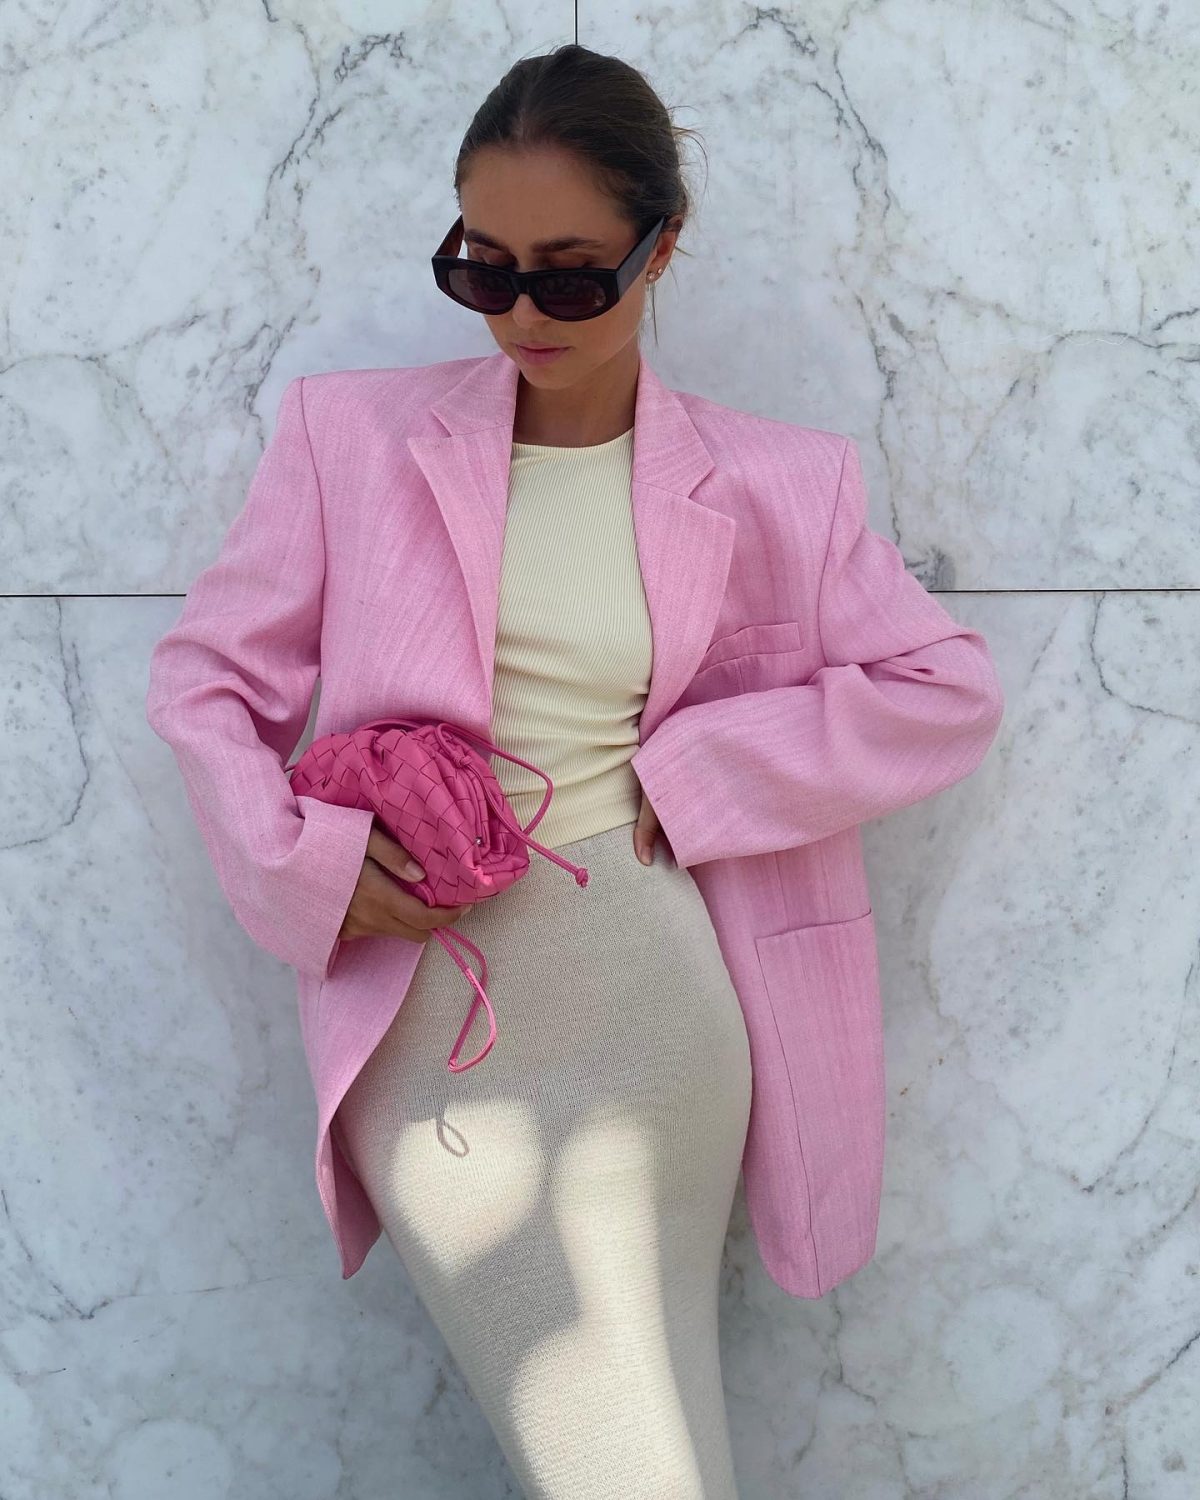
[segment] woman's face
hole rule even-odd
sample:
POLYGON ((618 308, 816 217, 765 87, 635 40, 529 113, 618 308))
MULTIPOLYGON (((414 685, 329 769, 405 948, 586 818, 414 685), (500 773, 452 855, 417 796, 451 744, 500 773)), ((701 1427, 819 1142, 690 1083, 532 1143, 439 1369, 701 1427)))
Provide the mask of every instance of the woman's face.
MULTIPOLYGON (((549 149, 522 151, 490 147, 477 152, 459 189, 464 227, 460 256, 520 271, 548 268, 617 267, 636 242, 634 228, 620 216, 612 199, 597 190, 571 154, 549 149), (557 249, 538 248, 538 243, 568 237, 589 241, 557 249)), ((570 385, 607 362, 637 337, 645 305, 647 277, 666 266, 678 231, 664 229, 651 256, 617 304, 599 317, 578 321, 555 320, 542 313, 524 292, 506 314, 483 315, 498 345, 514 360, 529 383, 546 389, 570 385), (531 363, 518 346, 566 346, 567 352, 548 364, 531 363)))

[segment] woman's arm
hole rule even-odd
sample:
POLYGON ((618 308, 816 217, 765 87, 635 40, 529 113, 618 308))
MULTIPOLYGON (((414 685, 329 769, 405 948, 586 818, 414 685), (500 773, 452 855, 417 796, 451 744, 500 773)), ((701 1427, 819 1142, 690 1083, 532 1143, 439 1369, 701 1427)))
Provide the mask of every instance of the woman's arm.
POLYGON ((152 650, 146 712, 150 726, 174 751, 196 822, 233 915, 256 943, 300 972, 327 978, 340 944, 337 936, 360 874, 374 815, 369 810, 348 808, 293 794, 284 767, 305 727, 319 668, 325 557, 320 491, 304 419, 302 377, 296 377, 282 393, 274 435, 259 461, 244 507, 231 526, 216 559, 193 583, 177 622, 152 650))
POLYGON ((906 569, 899 548, 867 527, 866 493, 857 446, 847 440, 817 604, 824 665, 803 685, 777 687, 687 706, 666 717, 631 759, 679 866, 796 847, 919 801, 962 779, 977 767, 997 733, 1004 709, 1001 688, 986 643, 979 633, 960 626, 906 569))

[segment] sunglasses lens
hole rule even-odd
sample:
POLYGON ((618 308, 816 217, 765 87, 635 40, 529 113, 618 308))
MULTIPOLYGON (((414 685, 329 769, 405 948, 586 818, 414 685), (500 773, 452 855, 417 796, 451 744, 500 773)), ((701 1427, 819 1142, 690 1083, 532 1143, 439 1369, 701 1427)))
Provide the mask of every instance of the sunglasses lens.
POLYGON ((576 318, 604 309, 605 300, 603 288, 596 279, 580 273, 564 273, 542 281, 539 290, 539 301, 542 310, 552 317, 576 318))
MULTIPOLYGON (((605 304, 604 288, 598 280, 584 273, 564 273, 543 279, 536 300, 540 310, 552 317, 575 319, 604 310, 605 304)), ((455 296, 474 309, 486 314, 497 314, 509 311, 514 304, 510 285, 505 277, 483 264, 451 267, 447 279, 449 288, 455 296)))
POLYGON ((451 269, 448 276, 448 284, 453 293, 475 309, 485 313, 500 313, 508 310, 513 304, 510 286, 506 279, 483 265, 468 267, 456 267, 451 269))

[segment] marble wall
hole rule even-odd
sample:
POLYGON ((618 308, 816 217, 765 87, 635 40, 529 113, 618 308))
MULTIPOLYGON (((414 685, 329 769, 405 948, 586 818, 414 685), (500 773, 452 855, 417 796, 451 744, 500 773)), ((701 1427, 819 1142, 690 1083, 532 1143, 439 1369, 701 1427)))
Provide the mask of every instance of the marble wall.
POLYGON ((1006 722, 980 770, 945 793, 864 829, 884 974, 889 1092, 887 1184, 876 1260, 820 1302, 789 1299, 762 1272, 738 1187, 721 1291, 722 1354, 742 1500, 1194 1500, 1200 1492, 1200 1035, 1196 840, 1200 698, 1200 276, 1197 271, 1200 20, 1185 0, 747 5, 516 4, 29 5, 0 12, 2 224, 3 734, 0 751, 0 972, 3 982, 0 1383, 0 1492, 9 1500, 352 1500, 493 1500, 518 1493, 493 1438, 386 1242, 344 1283, 312 1179, 313 1109, 288 970, 253 945, 225 908, 184 800, 174 760, 143 720, 148 655, 239 507, 287 380, 322 369, 425 362, 493 350, 485 324, 436 293, 427 261, 454 215, 452 157, 472 112, 509 63, 573 37, 640 66, 707 151, 688 150, 700 211, 658 293, 659 343, 644 346, 666 383, 751 411, 852 435, 861 447, 875 527, 898 542, 913 573, 991 644, 1006 691, 1006 722))

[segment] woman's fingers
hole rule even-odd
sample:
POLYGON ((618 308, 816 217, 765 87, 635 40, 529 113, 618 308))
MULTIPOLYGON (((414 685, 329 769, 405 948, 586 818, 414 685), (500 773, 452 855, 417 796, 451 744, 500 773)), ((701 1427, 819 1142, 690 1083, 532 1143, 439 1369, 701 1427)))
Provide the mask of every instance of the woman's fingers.
MULTIPOLYGON (((451 924, 472 908, 472 903, 450 906, 429 905, 399 885, 391 872, 405 870, 409 855, 397 842, 378 830, 372 830, 355 891, 344 919, 341 936, 350 938, 372 935, 402 936, 412 941, 424 942, 434 929, 451 924)), ((413 880, 421 876, 400 874, 399 878, 413 880)))
POLYGON ((656 836, 660 826, 657 816, 644 790, 641 795, 641 803, 639 813, 633 829, 633 838, 635 853, 641 863, 648 865, 653 861, 656 836))
POLYGON ((381 829, 373 827, 369 835, 365 853, 400 878, 412 881, 423 879, 425 872, 419 863, 402 845, 381 829))

